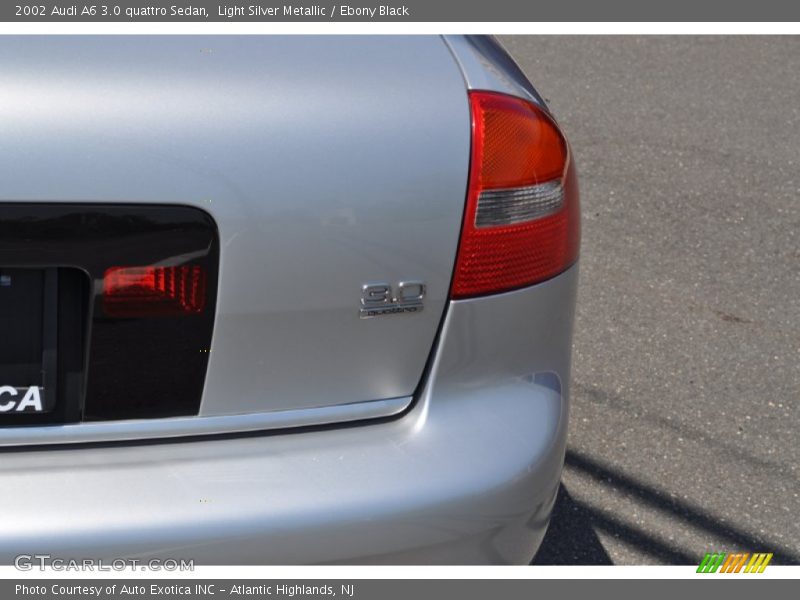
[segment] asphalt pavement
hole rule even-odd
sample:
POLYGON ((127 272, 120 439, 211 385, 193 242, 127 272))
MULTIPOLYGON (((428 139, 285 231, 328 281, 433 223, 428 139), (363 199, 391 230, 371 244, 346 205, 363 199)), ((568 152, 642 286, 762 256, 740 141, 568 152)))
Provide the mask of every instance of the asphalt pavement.
POLYGON ((551 106, 571 141, 580 175, 583 222, 581 273, 575 335, 569 444, 563 484, 550 531, 534 563, 545 564, 695 564, 709 551, 774 552, 773 564, 800 564, 800 411, 800 76, 800 37, 609 37, 503 36, 501 40, 551 106))

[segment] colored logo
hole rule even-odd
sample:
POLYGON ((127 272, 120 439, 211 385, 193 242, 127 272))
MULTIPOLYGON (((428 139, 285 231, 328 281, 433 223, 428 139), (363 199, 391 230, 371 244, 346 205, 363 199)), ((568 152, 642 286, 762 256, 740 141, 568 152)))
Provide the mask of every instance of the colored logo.
POLYGON ((731 554, 721 553, 706 553, 699 565, 696 572, 699 573, 737 573, 741 572, 746 573, 763 573, 773 556, 773 553, 735 553, 731 554))

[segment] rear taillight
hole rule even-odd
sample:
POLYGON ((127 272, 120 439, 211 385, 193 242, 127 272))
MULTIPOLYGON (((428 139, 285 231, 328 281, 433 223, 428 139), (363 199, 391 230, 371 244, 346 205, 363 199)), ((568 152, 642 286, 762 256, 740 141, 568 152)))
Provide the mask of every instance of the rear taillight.
POLYGON ((105 270, 103 282, 103 308, 106 315, 112 317, 139 317, 176 316, 184 314, 197 314, 202 312, 206 301, 206 274, 202 267, 198 265, 163 267, 150 266, 134 267, 112 267, 105 270))
POLYGON ((561 273, 576 261, 579 247, 579 209, 577 181, 567 142, 552 118, 538 106, 525 100, 493 92, 475 91, 469 93, 472 116, 472 150, 466 210, 451 294, 456 299, 501 292, 537 283, 561 273))

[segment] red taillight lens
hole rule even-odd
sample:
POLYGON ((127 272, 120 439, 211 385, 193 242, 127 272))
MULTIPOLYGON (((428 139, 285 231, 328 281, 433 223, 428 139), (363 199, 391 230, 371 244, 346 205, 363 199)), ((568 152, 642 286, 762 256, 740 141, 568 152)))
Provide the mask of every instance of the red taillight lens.
POLYGON ((113 317, 135 317, 176 316, 188 314, 198 314, 203 311, 206 300, 206 273, 200 265, 188 266, 158 267, 153 266, 133 267, 111 267, 105 271, 103 282, 103 308, 106 315, 113 317))
POLYGON ((451 293, 452 298, 463 298, 505 291, 533 284, 554 276, 570 267, 577 259, 580 235, 577 179, 566 140, 551 117, 533 103, 499 93, 474 91, 469 94, 472 114, 472 150, 466 211, 451 293))

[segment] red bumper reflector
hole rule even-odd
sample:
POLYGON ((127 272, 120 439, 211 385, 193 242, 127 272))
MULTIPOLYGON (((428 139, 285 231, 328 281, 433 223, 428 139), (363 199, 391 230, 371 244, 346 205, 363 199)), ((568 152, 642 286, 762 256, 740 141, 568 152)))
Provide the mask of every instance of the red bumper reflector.
POLYGON ((566 270, 577 260, 580 234, 577 178, 567 142, 552 117, 533 102, 495 92, 473 91, 469 94, 472 116, 472 150, 466 208, 451 294, 454 299, 504 292, 546 280, 566 270))
POLYGON ((202 267, 197 265, 167 267, 146 266, 140 267, 111 267, 105 271, 103 283, 103 308, 106 315, 112 317, 137 317, 176 316, 202 313, 206 300, 206 274, 202 267))

